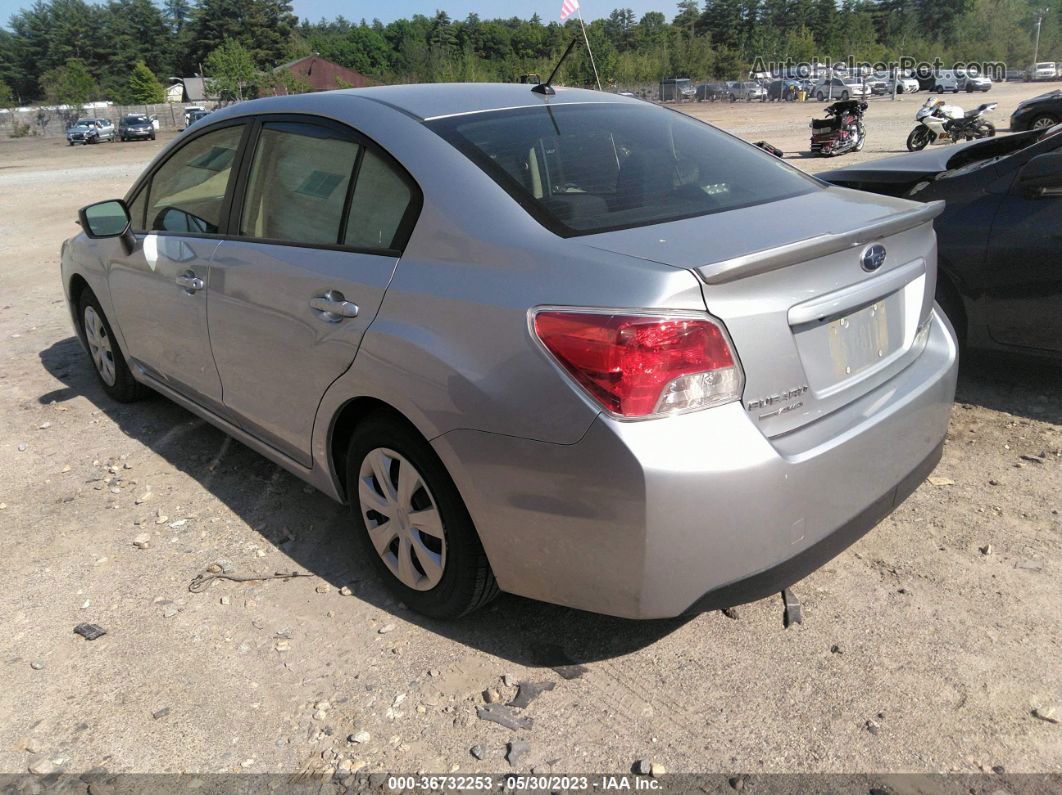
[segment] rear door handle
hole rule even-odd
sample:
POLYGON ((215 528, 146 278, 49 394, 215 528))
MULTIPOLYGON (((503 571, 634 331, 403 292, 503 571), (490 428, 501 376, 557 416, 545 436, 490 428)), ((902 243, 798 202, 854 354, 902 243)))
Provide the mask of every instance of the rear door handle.
POLYGON ((339 322, 346 318, 354 318, 358 316, 359 308, 355 303, 346 300, 343 294, 337 290, 330 290, 323 295, 310 300, 309 304, 312 309, 319 313, 320 317, 328 322, 339 322))
POLYGON ((205 282, 191 271, 188 271, 176 277, 176 284, 184 289, 187 293, 194 293, 205 288, 205 282))

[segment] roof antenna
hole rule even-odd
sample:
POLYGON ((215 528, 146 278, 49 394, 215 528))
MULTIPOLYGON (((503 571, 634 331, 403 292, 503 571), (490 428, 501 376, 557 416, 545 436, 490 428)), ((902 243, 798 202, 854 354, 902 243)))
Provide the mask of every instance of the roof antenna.
POLYGON ((568 46, 550 75, 546 82, 535 85, 530 91, 546 95, 555 95, 555 91, 551 85, 552 81, 563 64, 578 41, 578 37, 574 37, 568 46))

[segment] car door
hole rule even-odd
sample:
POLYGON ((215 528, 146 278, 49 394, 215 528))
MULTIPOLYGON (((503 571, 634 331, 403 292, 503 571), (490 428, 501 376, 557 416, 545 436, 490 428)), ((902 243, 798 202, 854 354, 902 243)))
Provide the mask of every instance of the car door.
MULTIPOLYGON (((1047 190, 1041 195, 1033 196, 1019 190, 1017 178, 1000 203, 988 240, 985 299, 985 307, 990 335, 996 342, 1054 352, 1062 352, 1062 189, 1047 190)), ((1062 185, 1062 166, 1057 181, 1062 185)), ((1040 149, 1037 154, 1048 153, 1040 149)))
POLYGON ((108 273, 108 286, 130 358, 150 375, 180 393, 215 411, 221 406, 221 382, 211 354, 207 324, 207 292, 210 282, 210 260, 220 241, 230 201, 240 143, 248 127, 245 123, 232 123, 204 130, 182 144, 139 185, 130 205, 139 244, 130 255, 115 257, 108 273))
POLYGON ((264 117, 256 126, 254 148, 245 161, 230 221, 234 233, 215 252, 211 271, 209 325, 212 349, 222 382, 225 407, 241 427, 305 466, 310 464, 310 439, 317 407, 327 387, 352 364, 364 332, 376 314, 420 206, 419 190, 402 168, 378 147, 345 126, 311 116, 264 117))

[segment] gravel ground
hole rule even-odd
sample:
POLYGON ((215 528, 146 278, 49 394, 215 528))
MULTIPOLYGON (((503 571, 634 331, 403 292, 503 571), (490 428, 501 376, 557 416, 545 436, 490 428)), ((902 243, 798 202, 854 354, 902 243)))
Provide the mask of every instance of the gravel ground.
MULTIPOLYGON (((974 360, 965 363, 944 457, 935 474, 896 513, 848 551, 795 587, 804 607, 804 624, 783 629, 780 598, 681 620, 635 624, 505 596, 480 613, 447 625, 422 619, 389 600, 354 551, 346 511, 187 412, 160 398, 125 407, 105 399, 72 333, 58 277, 57 252, 80 204, 122 193, 163 141, 72 149, 53 141, 0 141, 0 340, 0 527, 8 540, 0 640, 0 772, 105 769, 118 772, 503 771, 628 771, 635 760, 651 760, 671 771, 824 772, 1062 772, 1062 579, 1062 378, 1057 369, 974 360), (522 712, 534 725, 516 731, 477 718, 476 705, 513 698, 520 680, 553 684, 522 712), (313 576, 248 582, 217 580, 199 594, 188 591, 192 579, 219 559, 237 576, 297 570, 313 576), (512 740, 528 741, 530 750, 511 769, 504 752, 512 740), (108 634, 89 642, 72 631, 80 623, 98 623, 108 634)), ((792 153, 807 145, 807 120, 823 106, 811 105, 706 105, 683 108, 753 141, 764 138, 792 153)), ((829 160, 789 157, 810 170, 900 152, 921 96, 895 102, 875 101, 869 113, 870 141, 861 155, 829 160)), ((1007 85, 993 91, 1001 122, 1033 87, 1007 85)))

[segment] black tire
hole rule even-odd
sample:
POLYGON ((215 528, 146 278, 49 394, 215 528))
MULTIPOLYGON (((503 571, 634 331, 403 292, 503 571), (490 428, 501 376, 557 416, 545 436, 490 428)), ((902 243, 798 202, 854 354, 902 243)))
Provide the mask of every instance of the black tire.
POLYGON ((150 137, 151 142, 152 141, 156 140, 156 136, 153 132, 150 137))
POLYGON ((849 95, 848 91, 843 91, 840 97, 840 101, 846 101, 849 99, 849 95))
POLYGON ((825 98, 821 91, 817 91, 815 97, 816 95, 816 100, 820 102, 824 101, 825 98))
POLYGON ((1042 114, 1032 119, 1029 125, 1029 129, 1041 129, 1051 127, 1059 123, 1059 119, 1051 114, 1042 114))
POLYGON ((944 93, 944 88, 940 85, 938 85, 934 87, 934 93, 944 93))
POLYGON ((93 360, 92 368, 105 393, 114 400, 121 403, 128 403, 140 400, 152 394, 150 389, 134 379, 111 328, 109 321, 103 311, 98 300, 91 290, 86 287, 80 296, 78 312, 79 331, 87 347, 89 344, 86 329, 86 309, 91 308, 99 318, 110 344, 110 357, 114 367, 114 384, 109 384, 93 360))
POLYGON ((924 149, 929 144, 929 132, 924 126, 920 125, 912 130, 907 139, 906 145, 908 150, 912 152, 924 149))
POLYGON ((939 273, 935 295, 935 300, 947 317, 955 331, 960 351, 965 348, 966 338, 966 316, 961 297, 953 286, 949 278, 939 273))
POLYGON ((996 129, 993 123, 985 121, 982 126, 983 137, 994 137, 996 134, 996 129))
POLYGON ((388 413, 381 412, 365 419, 354 431, 347 452, 347 496, 351 506, 356 534, 363 553, 392 594, 411 609, 432 618, 449 619, 460 617, 485 605, 498 595, 499 590, 473 522, 456 487, 438 456, 418 432, 402 420, 388 413), (369 453, 379 448, 387 448, 404 457, 417 471, 434 499, 435 507, 442 521, 446 549, 442 577, 431 590, 418 590, 400 582, 373 546, 362 512, 358 492, 361 467, 369 453))

